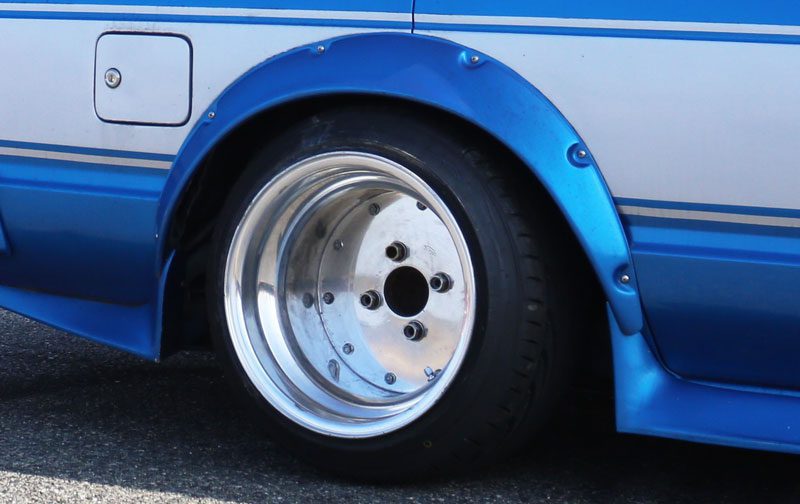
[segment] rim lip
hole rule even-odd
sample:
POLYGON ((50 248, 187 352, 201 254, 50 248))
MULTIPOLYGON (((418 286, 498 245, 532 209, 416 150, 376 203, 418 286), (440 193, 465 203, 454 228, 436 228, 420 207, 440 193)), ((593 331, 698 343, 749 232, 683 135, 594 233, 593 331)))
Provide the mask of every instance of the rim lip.
MULTIPOLYGON (((443 397, 458 375, 471 341, 476 317, 475 273, 466 238, 446 204, 425 181, 409 169, 390 159, 370 153, 351 151, 336 151, 316 155, 300 160, 282 170, 253 196, 240 218, 227 246, 223 288, 224 304, 228 334, 239 363, 248 379, 263 398, 285 417, 303 427, 326 436, 342 438, 366 438, 375 437, 401 429, 424 415, 443 397), (259 329, 259 334, 252 334, 247 330, 248 324, 242 287, 245 264, 252 241, 243 237, 243 228, 255 218, 264 217, 263 213, 255 213, 266 197, 288 180, 295 184, 288 186, 288 192, 304 179, 303 174, 317 174, 328 169, 332 174, 350 171, 357 177, 367 172, 391 179, 408 190, 438 216, 448 230, 456 248, 465 280, 465 317, 459 341, 445 369, 430 387, 411 394, 408 400, 388 408, 389 415, 378 419, 362 418, 333 418, 316 414, 307 404, 303 405, 297 392, 302 387, 290 379, 283 370, 285 365, 298 365, 296 356, 283 352, 277 357, 269 344, 276 336, 265 336, 257 313, 255 323, 259 329), (267 350, 269 361, 265 363, 256 346, 260 343, 267 350), (285 362, 286 357, 292 357, 292 362, 285 362)), ((274 260, 276 264, 284 261, 291 228, 306 215, 302 211, 288 222, 287 229, 274 229, 264 228, 258 237, 264 242, 270 234, 277 232, 286 235, 280 239, 274 260)), ((280 277, 275 287, 277 306, 286 306, 280 277)), ((272 213, 286 211, 272 207, 266 202, 267 207, 272 213)), ((275 315, 280 324, 285 312, 278 311, 275 315)), ((343 398, 331 395, 330 399, 343 402, 343 398)), ((278 338, 285 341, 290 337, 282 334, 278 338)), ((256 261, 264 260, 257 254, 256 261)))

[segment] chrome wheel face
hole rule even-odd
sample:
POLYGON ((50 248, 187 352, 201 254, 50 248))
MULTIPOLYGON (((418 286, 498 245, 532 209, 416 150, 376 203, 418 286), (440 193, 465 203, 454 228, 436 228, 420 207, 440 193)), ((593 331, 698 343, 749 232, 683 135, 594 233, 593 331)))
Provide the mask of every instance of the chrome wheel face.
POLYGON ((230 337, 242 368, 257 390, 276 409, 297 424, 322 434, 345 438, 372 438, 404 427, 425 413, 440 399, 457 374, 469 345, 475 319, 475 284, 473 268, 465 238, 445 204, 425 182, 408 169, 386 158, 358 152, 335 152, 308 158, 286 169, 268 183, 249 203, 234 233, 228 251, 224 276, 224 305, 230 337))

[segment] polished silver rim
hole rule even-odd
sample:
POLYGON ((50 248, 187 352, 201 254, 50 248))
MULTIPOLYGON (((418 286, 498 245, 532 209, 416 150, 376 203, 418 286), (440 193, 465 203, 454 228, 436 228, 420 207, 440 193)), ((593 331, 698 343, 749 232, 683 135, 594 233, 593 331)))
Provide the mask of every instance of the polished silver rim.
POLYGON ((468 348, 475 317, 474 275, 466 241, 450 211, 433 190, 410 170, 386 158, 364 153, 338 152, 314 156, 291 166, 272 180, 249 202, 229 246, 224 277, 224 302, 230 338, 242 368, 261 395, 281 413, 301 426, 326 435, 348 438, 374 437, 402 428, 428 411, 443 395, 458 372, 468 348))

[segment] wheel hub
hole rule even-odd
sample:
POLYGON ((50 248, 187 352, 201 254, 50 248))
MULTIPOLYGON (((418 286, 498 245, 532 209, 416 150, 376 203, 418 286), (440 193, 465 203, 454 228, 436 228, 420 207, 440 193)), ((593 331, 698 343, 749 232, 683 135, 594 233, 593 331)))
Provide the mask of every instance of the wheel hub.
POLYGON ((388 306, 396 316, 411 317, 417 315, 425 309, 429 296, 429 290, 425 276, 418 269, 408 266, 403 266, 393 270, 387 277, 384 283, 384 295, 388 306))

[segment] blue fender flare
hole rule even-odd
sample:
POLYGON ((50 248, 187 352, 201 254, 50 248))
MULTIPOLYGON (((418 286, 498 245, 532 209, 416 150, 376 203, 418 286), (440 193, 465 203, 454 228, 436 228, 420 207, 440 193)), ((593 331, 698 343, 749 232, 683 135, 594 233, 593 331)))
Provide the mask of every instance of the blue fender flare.
POLYGON ((178 155, 164 189, 158 211, 159 260, 162 267, 172 251, 166 249, 166 237, 173 213, 183 191, 208 152, 226 135, 249 118, 272 107, 307 97, 359 93, 399 98, 425 104, 459 116, 490 134, 516 154, 538 178, 560 207, 590 259, 621 331, 626 334, 637 333, 643 326, 643 317, 627 240, 610 194, 589 150, 563 115, 531 84, 499 61, 451 42, 431 37, 394 33, 375 33, 348 36, 298 48, 274 57, 253 68, 225 90, 211 105, 187 138, 178 155))

